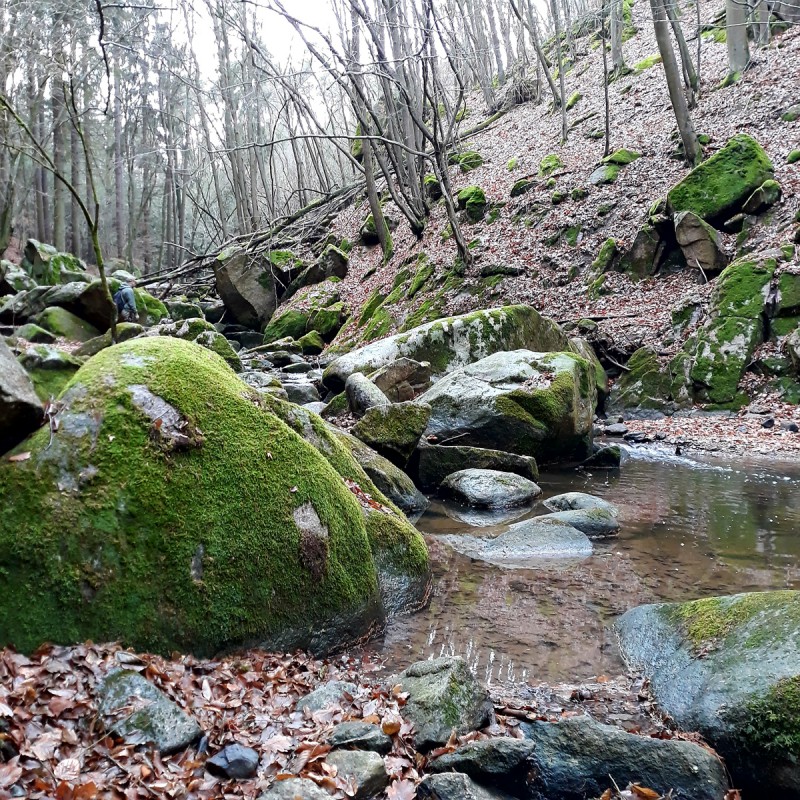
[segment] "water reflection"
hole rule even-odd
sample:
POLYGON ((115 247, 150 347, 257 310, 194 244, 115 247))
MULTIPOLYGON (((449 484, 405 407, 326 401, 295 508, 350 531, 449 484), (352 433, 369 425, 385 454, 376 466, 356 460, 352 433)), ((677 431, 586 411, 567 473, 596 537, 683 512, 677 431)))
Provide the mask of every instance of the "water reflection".
MULTIPOLYGON (((618 474, 551 473, 542 475, 543 498, 566 491, 581 490, 602 496, 619 505, 622 530, 618 539, 596 542, 594 555, 578 564, 514 570, 501 569, 458 554, 437 539, 440 534, 474 533, 493 536, 507 529, 508 521, 471 528, 453 508, 435 500, 416 524, 427 536, 433 562, 436 586, 430 606, 419 614, 394 621, 382 640, 371 645, 388 659, 392 668, 401 669, 419 658, 449 654, 464 656, 486 682, 581 679, 622 669, 609 619, 640 603, 776 588, 800 588, 800 465, 779 469, 743 464, 696 463, 683 458, 653 459, 647 451, 634 454, 618 474)), ((547 512, 539 503, 528 516, 547 512)))

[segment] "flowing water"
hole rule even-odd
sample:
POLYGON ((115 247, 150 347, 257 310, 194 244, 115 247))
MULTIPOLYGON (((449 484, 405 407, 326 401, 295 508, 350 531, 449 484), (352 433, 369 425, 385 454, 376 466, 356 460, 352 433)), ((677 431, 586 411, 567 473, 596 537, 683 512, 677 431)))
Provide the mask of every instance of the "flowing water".
MULTIPOLYGON (((413 661, 439 655, 463 655, 487 683, 579 680, 602 674, 617 674, 623 670, 611 621, 625 610, 643 603, 779 588, 800 588, 800 464, 704 463, 643 450, 631 450, 620 471, 588 474, 573 471, 541 474, 542 498, 568 491, 583 491, 607 498, 620 508, 621 531, 618 538, 594 541, 594 555, 578 563, 546 565, 529 569, 504 569, 462 556, 438 540, 437 534, 498 534, 511 522, 434 500, 416 526, 426 535, 434 570, 434 589, 430 605, 418 614, 398 618, 371 648, 386 657, 388 668, 400 670, 413 661)), ((514 520, 548 512, 540 505, 516 514, 514 520)))

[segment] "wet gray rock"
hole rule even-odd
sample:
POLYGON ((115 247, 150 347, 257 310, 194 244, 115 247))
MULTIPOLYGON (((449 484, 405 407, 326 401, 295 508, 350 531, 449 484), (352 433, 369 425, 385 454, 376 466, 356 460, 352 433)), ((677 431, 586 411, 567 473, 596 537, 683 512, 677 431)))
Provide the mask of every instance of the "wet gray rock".
POLYGON ((391 751, 392 741, 390 737, 382 731, 378 725, 355 721, 349 721, 335 725, 328 738, 328 743, 333 749, 342 748, 370 751, 384 755, 391 751))
POLYGON ((621 788, 632 782, 650 788, 679 800, 721 800, 728 788, 724 767, 716 756, 693 742, 657 739, 628 733, 617 728, 599 723, 587 717, 571 719, 556 723, 542 722, 521 724, 525 735, 534 745, 534 780, 529 797, 533 800, 583 800, 588 797, 600 797, 607 788, 614 789, 610 776, 621 788))
POLYGON ((391 403, 382 391, 364 375, 360 373, 354 373, 347 378, 345 386, 345 392, 350 410, 358 416, 362 416, 371 408, 379 406, 387 406, 391 403))
POLYGON ((345 704, 349 701, 347 696, 355 696, 359 688, 353 683, 341 681, 329 681, 302 698, 298 702, 296 707, 300 710, 307 710, 311 712, 319 711, 329 706, 345 704))
POLYGON ((205 767, 213 776, 237 779, 245 779, 255 776, 260 758, 257 752, 251 748, 236 743, 225 747, 205 762, 205 767))
POLYGON ((578 509, 554 512, 537 518, 541 520, 554 519, 563 521, 585 534, 589 539, 610 537, 618 534, 620 526, 615 514, 604 508, 594 508, 590 509, 578 509))
POLYGON ((622 653, 630 666, 648 677, 659 705, 683 730, 697 730, 725 759, 736 786, 759 797, 800 798, 800 769, 794 749, 786 745, 787 734, 797 743, 797 688, 800 683, 800 591, 769 591, 675 603, 642 605, 627 612, 616 622, 622 653))
POLYGON ((470 506, 493 508, 512 507, 531 503, 541 492, 540 487, 532 481, 515 474, 495 470, 470 468, 457 471, 447 476, 440 486, 440 492, 470 506))
POLYGON ((44 416, 43 407, 36 394, 32 382, 22 366, 18 363, 13 353, 2 338, 0 338, 0 455, 12 448, 40 426, 44 416))
POLYGON ((489 563, 509 568, 525 568, 542 561, 583 559, 592 554, 592 543, 586 535, 564 521, 546 517, 537 517, 509 525, 509 530, 494 538, 483 538, 466 535, 448 535, 438 537, 458 552, 489 563))
POLYGON ((358 438, 328 423, 328 428, 349 450, 379 490, 405 513, 411 515, 424 511, 428 505, 428 500, 416 487, 408 475, 390 461, 379 454, 358 438))
POLYGON ((438 381, 418 399, 432 406, 432 415, 425 434, 439 441, 457 440, 462 445, 493 448, 553 462, 584 458, 590 453, 593 416, 597 397, 593 370, 585 359, 569 352, 539 353, 526 350, 496 353, 450 373, 438 381))
POLYGON ((443 657, 436 659, 417 662, 393 679, 392 683, 400 683, 402 691, 410 693, 402 714, 416 726, 415 743, 418 750, 425 751, 447 742, 453 729, 462 734, 482 728, 489 724, 493 715, 492 705, 487 691, 477 681, 462 658, 443 657))
POLYGON ((370 378, 387 396, 393 402, 400 402, 412 399, 415 395, 423 392, 429 388, 431 381, 431 368, 429 362, 419 362, 409 358, 399 358, 370 374, 370 378))
POLYGON ((433 773, 444 773, 448 772, 463 773, 479 783, 500 789, 518 797, 525 797, 529 794, 533 776, 535 744, 531 741, 504 737, 472 742, 462 746, 453 752, 441 756, 428 764, 428 770, 433 773))
POLYGON ((301 405, 312 403, 319 402, 319 393, 316 387, 313 383, 304 381, 290 381, 286 380, 281 383, 286 392, 289 401, 301 405))
POLYGON ((420 488, 426 491, 434 491, 448 475, 461 469, 470 468, 496 470, 513 473, 535 482, 538 478, 538 467, 534 458, 498 450, 458 445, 433 445, 422 440, 419 444, 416 457, 413 461, 420 488))
POLYGON ((127 670, 118 670, 109 674, 100 685, 98 710, 103 718, 107 730, 131 744, 150 744, 165 755, 181 751, 199 739, 203 733, 198 723, 138 672, 127 670))
POLYGON ((617 508, 612 503, 590 494, 581 492, 569 492, 550 497, 543 501, 543 505, 550 510, 556 512, 576 510, 583 510, 602 509, 616 516, 618 512, 617 508))
POLYGON ((604 430, 604 433, 609 436, 624 436, 628 431, 627 426, 623 423, 612 423, 614 424, 607 425, 604 430))
POLYGON ((359 750, 335 750, 326 757, 327 763, 337 767, 338 775, 354 781, 356 788, 353 800, 367 800, 383 791, 389 781, 389 777, 386 771, 382 756, 376 752, 359 750))
POLYGON ((618 445, 598 446, 596 442, 593 453, 584 461, 579 465, 585 468, 600 469, 615 469, 620 467, 621 463, 621 449, 618 445))
POLYGON ((265 792, 260 795, 258 800, 330 800, 331 795, 309 779, 303 778, 291 778, 283 781, 277 781, 265 792))
POLYGON ((417 799, 426 800, 511 800, 510 796, 494 789, 490 790, 479 785, 466 775, 461 773, 445 773, 441 774, 427 775, 417 788, 417 799))

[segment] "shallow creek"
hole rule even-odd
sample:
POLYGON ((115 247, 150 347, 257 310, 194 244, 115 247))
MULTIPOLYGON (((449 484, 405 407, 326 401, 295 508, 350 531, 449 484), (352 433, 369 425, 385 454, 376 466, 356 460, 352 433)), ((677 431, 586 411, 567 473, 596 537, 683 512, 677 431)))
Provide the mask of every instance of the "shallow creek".
POLYGON ((619 674, 623 669, 611 623, 615 616, 638 604, 776 588, 800 588, 800 464, 717 463, 696 461, 643 449, 629 451, 619 472, 558 472, 541 474, 542 498, 569 491, 584 491, 604 497, 619 506, 622 527, 618 538, 594 541, 594 555, 582 561, 538 566, 530 569, 504 569, 461 556, 436 538, 440 534, 498 535, 511 521, 548 512, 540 503, 503 520, 435 500, 416 524, 428 541, 434 569, 434 589, 430 606, 415 615, 398 618, 370 649, 386 658, 388 669, 402 669, 414 660, 441 655, 463 655, 487 684, 581 680, 602 674, 619 674))

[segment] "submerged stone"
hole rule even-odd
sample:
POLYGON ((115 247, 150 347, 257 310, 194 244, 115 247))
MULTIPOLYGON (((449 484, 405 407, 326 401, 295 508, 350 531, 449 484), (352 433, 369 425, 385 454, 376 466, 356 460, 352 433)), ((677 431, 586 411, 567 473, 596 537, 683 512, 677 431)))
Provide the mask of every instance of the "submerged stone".
POLYGON ((494 470, 469 468, 455 472, 446 477, 440 487, 440 492, 472 506, 490 508, 510 507, 530 503, 541 493, 541 489, 534 482, 515 474, 494 470))

